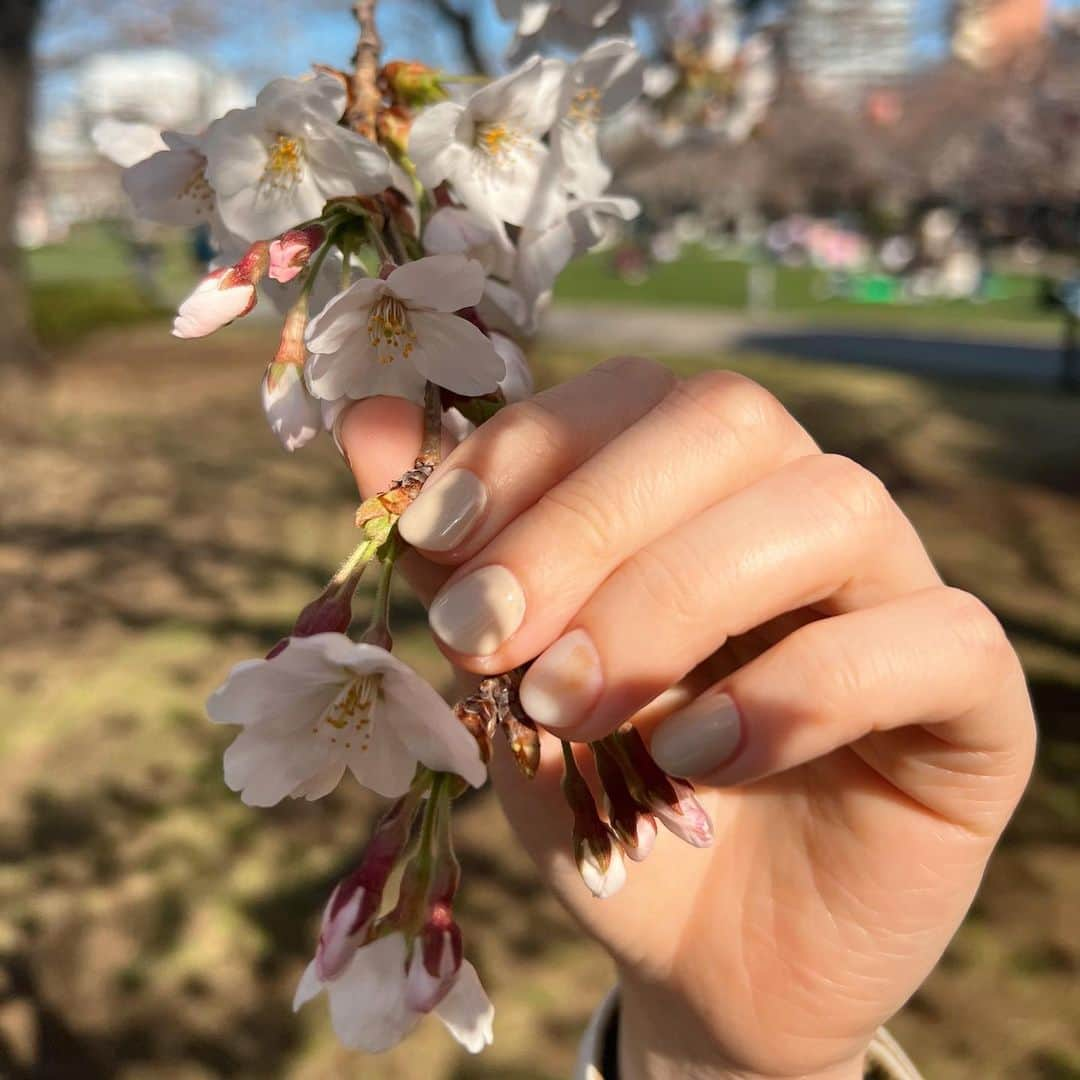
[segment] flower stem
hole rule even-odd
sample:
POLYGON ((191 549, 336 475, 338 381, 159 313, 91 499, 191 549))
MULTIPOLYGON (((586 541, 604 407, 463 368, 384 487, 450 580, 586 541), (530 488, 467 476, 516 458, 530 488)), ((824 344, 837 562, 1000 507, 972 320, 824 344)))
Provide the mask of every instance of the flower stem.
POLYGON ((424 417, 424 433, 418 461, 426 465, 437 465, 441 459, 442 427, 443 414, 440 388, 429 380, 425 388, 424 417))

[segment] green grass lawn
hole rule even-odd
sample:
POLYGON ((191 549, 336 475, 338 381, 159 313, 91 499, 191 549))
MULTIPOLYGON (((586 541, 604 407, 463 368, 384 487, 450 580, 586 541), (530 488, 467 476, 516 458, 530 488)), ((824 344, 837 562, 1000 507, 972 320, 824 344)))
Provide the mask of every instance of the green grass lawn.
POLYGON ((49 349, 71 345, 96 329, 127 325, 158 319, 170 311, 192 282, 197 270, 181 234, 166 234, 153 282, 142 281, 131 257, 131 249, 123 226, 104 223, 75 229, 65 243, 43 247, 26 253, 26 265, 32 314, 39 339, 49 349))
MULTIPOLYGON (((896 326, 963 331, 1018 328, 1057 331, 1061 317, 1038 306, 1038 281, 1035 277, 1010 274, 995 275, 992 291, 994 298, 978 304, 966 301, 930 301, 918 304, 857 302, 849 299, 825 298, 826 274, 813 268, 777 267, 773 312, 821 323, 848 323, 885 329, 896 326)), ((577 303, 600 302, 630 304, 640 306, 708 308, 746 312, 748 263, 714 257, 702 248, 689 248, 677 262, 651 266, 648 280, 639 286, 625 283, 612 273, 610 252, 590 254, 570 265, 560 278, 555 293, 557 299, 577 303)))
MULTIPOLYGON (((189 247, 181 233, 165 233, 154 288, 139 288, 122 226, 102 224, 76 229, 66 242, 29 252, 27 261, 32 307, 39 336, 47 347, 68 346, 99 327, 126 325, 157 318, 171 309, 193 282, 195 270, 189 247)), ((1060 317, 1037 306, 1037 278, 1000 274, 995 280, 995 299, 976 304, 964 301, 885 305, 824 298, 825 276, 815 269, 781 267, 776 270, 774 314, 820 324, 849 324, 863 328, 992 333, 996 331, 1053 338, 1060 332, 1060 317)), ((741 261, 714 258, 701 248, 690 248, 678 262, 653 266, 648 281, 639 286, 628 285, 612 274, 610 253, 591 254, 570 265, 559 280, 555 297, 571 303, 604 303, 746 312, 748 265, 741 261)))

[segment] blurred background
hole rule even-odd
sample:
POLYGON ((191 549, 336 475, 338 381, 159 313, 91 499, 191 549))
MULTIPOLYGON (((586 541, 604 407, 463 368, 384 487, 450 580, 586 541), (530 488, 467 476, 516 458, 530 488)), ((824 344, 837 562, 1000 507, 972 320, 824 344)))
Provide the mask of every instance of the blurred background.
MULTIPOLYGON (((205 722, 201 701, 236 659, 265 652, 350 546, 355 493, 330 446, 285 456, 262 418, 256 388, 279 327, 256 316, 205 342, 178 342, 168 335, 170 313, 209 257, 205 237, 135 223, 119 186, 119 160, 140 158, 140 129, 197 130, 275 75, 348 61, 355 35, 347 4, 181 0, 5 0, 0 7, 0 307, 5 321, 0 528, 0 1077, 76 1080, 243 1077, 557 1080, 568 1075, 583 1023, 611 981, 610 967, 543 892, 487 793, 469 800, 459 818, 466 883, 461 920, 498 1009, 495 1048, 466 1061, 436 1023, 386 1059, 363 1059, 336 1048, 322 1007, 294 1016, 288 1007, 328 890, 357 854, 376 806, 349 784, 324 802, 249 811, 223 786, 219 756, 231 736, 205 722)), ((746 372, 776 392, 828 450, 851 455, 882 476, 921 531, 948 581, 984 596, 1006 624, 1025 659, 1043 732, 1036 778, 945 961, 892 1025, 928 1078, 1080 1078, 1080 365, 1076 339, 1080 242, 1080 6, 1043 0, 819 0, 742 4, 717 0, 638 28, 650 59, 648 99, 606 132, 616 191, 638 197, 643 217, 565 273, 532 351, 541 384, 569 376, 615 351, 651 352, 685 373, 720 364, 746 372)), ((481 73, 503 70, 511 33, 488 1, 382 0, 385 54, 481 73)), ((423 613, 403 595, 397 636, 404 657, 437 681, 447 674, 426 636, 423 613)))

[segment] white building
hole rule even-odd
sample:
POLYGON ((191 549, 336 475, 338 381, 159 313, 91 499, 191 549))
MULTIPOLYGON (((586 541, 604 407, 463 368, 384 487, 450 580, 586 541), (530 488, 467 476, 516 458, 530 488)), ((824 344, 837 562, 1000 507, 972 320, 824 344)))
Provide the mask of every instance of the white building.
POLYGON ((864 90, 901 78, 911 70, 914 56, 916 0, 797 0, 792 6, 788 27, 788 50, 792 68, 801 75, 812 89, 831 96, 858 95, 864 90))

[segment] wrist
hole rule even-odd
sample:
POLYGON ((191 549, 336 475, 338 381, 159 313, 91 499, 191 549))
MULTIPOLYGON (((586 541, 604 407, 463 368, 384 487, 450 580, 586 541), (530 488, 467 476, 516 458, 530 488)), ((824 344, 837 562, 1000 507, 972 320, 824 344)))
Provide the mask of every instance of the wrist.
POLYGON ((790 1050, 781 1050, 773 1039, 756 1048, 742 1039, 736 1052, 725 1045, 672 992, 643 992, 625 983, 621 984, 617 1038, 618 1080, 863 1080, 866 1057, 865 1045, 852 1051, 849 1047, 830 1048, 818 1044, 800 1055, 790 1050))

